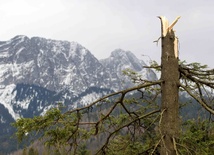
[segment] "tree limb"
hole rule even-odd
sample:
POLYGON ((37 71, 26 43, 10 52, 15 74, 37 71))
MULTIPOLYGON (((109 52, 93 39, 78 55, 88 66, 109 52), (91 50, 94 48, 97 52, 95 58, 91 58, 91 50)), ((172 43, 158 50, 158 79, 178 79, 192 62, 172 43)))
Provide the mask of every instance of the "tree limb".
POLYGON ((208 104, 202 101, 204 100, 202 100, 195 95, 185 86, 180 83, 180 86, 191 96, 200 104, 208 111, 214 115, 214 110, 208 105, 206 105, 208 104))
POLYGON ((132 91, 148 87, 155 85, 160 84, 164 81, 160 80, 156 80, 158 81, 153 81, 152 83, 152 81, 145 83, 139 85, 134 87, 130 88, 120 91, 107 95, 101 98, 86 106, 81 108, 76 108, 76 109, 65 112, 64 114, 69 114, 74 112, 79 111, 90 108, 92 106, 102 101, 103 101, 108 98, 119 94, 125 94, 132 91))

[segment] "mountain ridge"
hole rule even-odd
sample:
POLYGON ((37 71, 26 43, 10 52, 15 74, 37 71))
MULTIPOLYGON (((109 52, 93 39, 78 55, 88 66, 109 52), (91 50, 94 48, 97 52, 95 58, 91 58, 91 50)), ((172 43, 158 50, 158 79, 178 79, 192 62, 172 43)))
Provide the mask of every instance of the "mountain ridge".
POLYGON ((129 68, 141 74, 145 78, 149 80, 157 80, 156 74, 150 69, 142 67, 146 65, 143 60, 139 60, 132 52, 119 49, 114 50, 108 58, 99 60, 86 48, 77 42, 73 42, 48 39, 37 37, 29 37, 22 35, 18 35, 7 41, 0 41, 0 105, 2 107, 2 113, 0 113, 0 125, 2 129, 0 132, 0 136, 10 135, 13 130, 10 126, 11 122, 21 117, 32 117, 45 114, 44 113, 49 109, 57 106, 58 101, 62 102, 67 108, 67 110, 78 107, 84 106, 105 95, 112 92, 129 87, 134 85, 129 78, 125 77, 122 73, 122 70, 129 68))

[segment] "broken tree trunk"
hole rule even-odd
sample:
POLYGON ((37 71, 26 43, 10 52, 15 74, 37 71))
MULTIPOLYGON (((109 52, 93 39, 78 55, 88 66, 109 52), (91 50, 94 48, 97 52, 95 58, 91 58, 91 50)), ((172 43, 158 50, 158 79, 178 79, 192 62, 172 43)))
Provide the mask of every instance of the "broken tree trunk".
POLYGON ((178 135, 179 129, 179 108, 178 101, 179 95, 178 97, 179 85, 179 72, 178 67, 179 69, 178 62, 178 41, 173 30, 173 27, 176 23, 180 17, 176 18, 176 19, 169 27, 168 22, 168 21, 165 17, 161 16, 160 17, 162 29, 161 39, 162 43, 162 47, 161 68, 161 80, 163 80, 163 82, 161 86, 162 96, 161 109, 162 113, 160 123, 160 132, 162 137, 161 148, 161 155, 176 155, 176 149, 175 140, 178 135))

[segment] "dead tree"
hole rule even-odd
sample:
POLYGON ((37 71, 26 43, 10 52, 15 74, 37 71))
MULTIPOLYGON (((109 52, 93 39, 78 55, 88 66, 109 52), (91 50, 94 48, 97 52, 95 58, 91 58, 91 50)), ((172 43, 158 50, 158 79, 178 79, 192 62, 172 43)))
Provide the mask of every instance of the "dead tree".
POLYGON ((165 154, 174 155, 175 153, 175 149, 173 141, 174 138, 178 136, 179 124, 179 113, 178 115, 179 109, 178 101, 179 85, 179 72, 178 67, 179 69, 178 58, 178 42, 174 32, 173 27, 176 23, 178 21, 179 17, 169 26, 168 24, 168 20, 164 17, 160 16, 162 17, 159 17, 161 21, 162 30, 161 35, 162 46, 161 69, 161 80, 163 81, 161 85, 161 89, 162 97, 161 105, 162 117, 160 126, 160 130, 162 138, 161 149, 161 155, 167 155, 165 154))

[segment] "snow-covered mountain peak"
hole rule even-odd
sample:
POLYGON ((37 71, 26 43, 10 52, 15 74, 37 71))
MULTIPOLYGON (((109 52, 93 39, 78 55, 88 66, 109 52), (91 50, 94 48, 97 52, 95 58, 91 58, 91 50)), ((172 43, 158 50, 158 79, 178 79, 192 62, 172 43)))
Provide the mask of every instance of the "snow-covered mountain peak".
POLYGON ((132 52, 123 50, 121 49, 117 49, 113 51, 112 51, 110 56, 110 60, 108 61, 113 61, 119 64, 121 64, 121 65, 123 69, 127 68, 131 68, 137 71, 143 70, 142 69, 142 62, 143 62, 144 65, 145 63, 143 61, 141 62, 140 61, 132 52))
POLYGON ((130 87, 130 86, 134 85, 133 84, 128 77, 127 79, 123 74, 123 71, 126 69, 130 69, 135 71, 141 74, 143 78, 145 78, 149 80, 157 80, 156 74, 150 69, 143 68, 144 65, 145 67, 145 63, 143 60, 139 60, 132 52, 123 50, 121 49, 115 49, 111 54, 109 58, 104 59, 100 60, 100 61, 109 73, 110 74, 112 79, 120 79, 126 81, 126 85, 130 87))
POLYGON ((122 49, 118 49, 120 48, 116 49, 113 51, 112 51, 110 56, 113 57, 120 57, 125 56, 127 51, 126 51, 122 49))
POLYGON ((104 66, 108 66, 109 65, 114 68, 117 67, 121 68, 119 70, 119 71, 129 68, 130 68, 136 71, 140 71, 142 70, 142 62, 143 62, 143 64, 146 64, 142 61, 141 62, 132 52, 123 50, 121 49, 117 49, 113 51, 112 50, 110 57, 102 60, 100 61, 102 62, 104 66))
POLYGON ((130 58, 131 59, 135 58, 133 59, 137 60, 136 56, 130 51, 126 51, 122 49, 114 49, 116 50, 112 51, 110 57, 116 59, 125 59, 123 60, 127 59, 127 62, 130 58))

